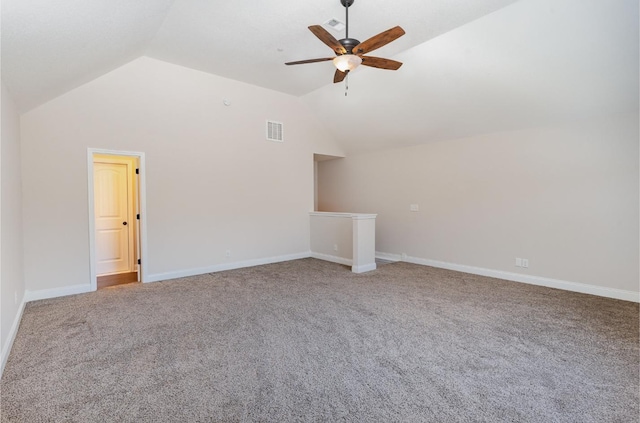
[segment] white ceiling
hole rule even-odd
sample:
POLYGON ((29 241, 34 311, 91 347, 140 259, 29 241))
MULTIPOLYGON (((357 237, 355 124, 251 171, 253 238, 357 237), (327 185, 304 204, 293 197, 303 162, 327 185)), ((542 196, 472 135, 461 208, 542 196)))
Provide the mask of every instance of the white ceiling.
POLYGON ((637 0, 523 0, 422 44, 400 53, 394 57, 406 64, 395 73, 360 67, 350 75, 349 94, 344 98, 344 85, 327 86, 302 97, 348 152, 411 145, 502 131, 572 123, 624 113, 638 113, 639 94, 639 29, 637 0))
MULTIPOLYGON (((2 79, 22 111, 28 110, 63 93, 143 55, 295 95, 305 94, 331 82, 333 75, 330 62, 286 67, 283 62, 329 56, 334 54, 307 29, 308 25, 321 24, 332 18, 344 19, 344 9, 338 0, 241 0, 2 0, 2 79)), ((375 55, 392 56, 507 5, 516 0, 405 0, 399 2, 384 0, 356 0, 350 10, 350 36, 361 41, 396 25, 402 26, 408 34, 377 51, 375 55)), ((336 38, 343 38, 343 33, 332 32, 336 38)))
POLYGON ((344 96, 345 84, 332 84, 333 66, 330 62, 285 67, 287 61, 332 56, 332 52, 306 28, 333 18, 344 20, 344 10, 338 0, 243 0, 2 0, 2 80, 23 112, 143 55, 301 97, 349 152, 415 144, 505 130, 529 128, 622 113, 638 113, 638 75, 639 48, 638 0, 356 0, 350 11, 350 36, 362 41, 397 24, 406 29, 407 35, 376 51, 374 55, 402 61, 406 64, 396 72, 361 67, 355 70, 349 77, 349 96, 344 96))
POLYGON ((162 24, 174 0, 1 0, 2 54, 2 80, 12 95, 19 109, 25 111, 83 84, 144 54, 155 34, 162 24))

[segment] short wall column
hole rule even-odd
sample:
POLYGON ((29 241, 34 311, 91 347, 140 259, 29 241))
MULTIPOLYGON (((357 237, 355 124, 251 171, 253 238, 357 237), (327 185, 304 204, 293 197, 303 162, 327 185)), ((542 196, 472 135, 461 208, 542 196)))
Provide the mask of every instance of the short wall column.
POLYGON ((376 269, 375 256, 375 224, 376 214, 339 213, 329 212, 310 212, 310 244, 311 256, 318 259, 334 262, 350 266, 354 273, 361 273, 376 269))
POLYGON ((352 215, 353 229, 353 255, 352 272, 357 273, 361 273, 374 270, 376 269, 375 256, 375 215, 352 215))

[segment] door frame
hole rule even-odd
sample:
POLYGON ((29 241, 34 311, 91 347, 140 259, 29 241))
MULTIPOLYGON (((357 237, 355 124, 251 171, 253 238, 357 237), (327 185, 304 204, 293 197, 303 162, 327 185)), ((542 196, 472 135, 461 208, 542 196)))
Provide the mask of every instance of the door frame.
POLYGON ((97 291, 96 252, 95 227, 94 180, 94 154, 101 154, 117 156, 124 156, 137 158, 139 167, 138 192, 139 202, 138 206, 141 217, 139 223, 139 238, 138 242, 140 250, 138 256, 141 262, 139 266, 140 276, 140 282, 147 282, 148 276, 147 241, 146 208, 146 184, 145 161, 145 153, 128 151, 88 148, 87 151, 88 201, 89 223, 89 247, 90 269, 90 279, 91 291, 97 291))

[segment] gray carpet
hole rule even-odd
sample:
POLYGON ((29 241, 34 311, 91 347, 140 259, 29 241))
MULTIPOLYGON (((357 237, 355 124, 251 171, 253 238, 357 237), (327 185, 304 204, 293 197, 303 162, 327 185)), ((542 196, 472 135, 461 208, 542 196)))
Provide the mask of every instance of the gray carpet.
POLYGON ((119 286, 88 294, 28 303, 1 384, 1 422, 537 422, 639 422, 639 304, 567 292, 404 263, 386 264, 373 272, 357 275, 342 266, 311 259, 307 259, 157 283, 119 286))

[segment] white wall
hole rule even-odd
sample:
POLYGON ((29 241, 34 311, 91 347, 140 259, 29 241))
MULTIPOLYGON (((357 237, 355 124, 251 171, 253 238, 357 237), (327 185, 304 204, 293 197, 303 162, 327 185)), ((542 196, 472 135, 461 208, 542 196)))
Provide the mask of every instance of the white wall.
POLYGON ((27 291, 53 289, 89 283, 87 184, 87 147, 146 153, 146 180, 149 257, 148 272, 151 276, 168 276, 226 263, 309 252, 308 213, 314 208, 313 153, 342 154, 302 103, 294 97, 148 58, 143 57, 23 115, 21 120, 23 156, 25 275, 27 291), (265 141, 265 119, 284 122, 284 144, 265 141), (231 106, 223 106, 223 99, 231 99, 231 106), (225 258, 226 249, 231 251, 231 258, 225 258))
POLYGON ((0 330, 0 343, 2 354, 1 361, 3 370, 12 341, 18 326, 25 289, 23 270, 22 215, 20 140, 19 118, 13 101, 3 83, 1 89, 1 148, 0 152, 1 162, 1 219, 0 254, 1 258, 0 267, 0 317, 1 321, 0 330))
POLYGON ((638 114, 632 114, 561 126, 491 134, 404 148, 381 150, 318 163, 319 210, 325 211, 378 213, 375 247, 381 252, 495 270, 511 272, 634 292, 639 291, 639 153, 638 114), (529 269, 514 267, 516 257, 529 259, 529 269), (418 204, 420 212, 409 212, 409 204, 418 204))

